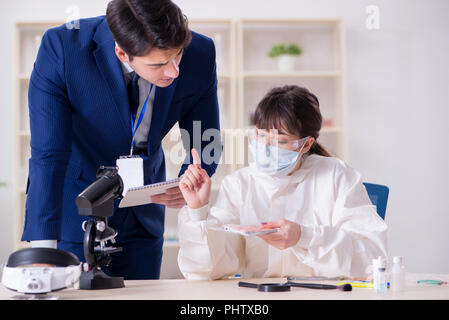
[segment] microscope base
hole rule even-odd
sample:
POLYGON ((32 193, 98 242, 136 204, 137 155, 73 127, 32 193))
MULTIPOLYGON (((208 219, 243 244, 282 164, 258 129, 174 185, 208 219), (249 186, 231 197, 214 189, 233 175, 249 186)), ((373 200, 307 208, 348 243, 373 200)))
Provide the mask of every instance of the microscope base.
POLYGON ((109 289, 120 288, 124 287, 124 277, 111 277, 107 275, 101 270, 94 268, 93 270, 86 272, 82 272, 80 278, 79 289, 84 290, 94 290, 109 289))

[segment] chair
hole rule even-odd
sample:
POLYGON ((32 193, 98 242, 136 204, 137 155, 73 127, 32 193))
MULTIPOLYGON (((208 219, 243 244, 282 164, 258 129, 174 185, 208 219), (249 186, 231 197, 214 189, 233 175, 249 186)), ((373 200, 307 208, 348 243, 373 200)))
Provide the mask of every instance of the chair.
POLYGON ((363 183, 366 189, 368 194, 371 201, 376 207, 378 215, 383 219, 385 219, 386 208, 388 199, 389 192, 389 188, 387 186, 369 183, 363 183))

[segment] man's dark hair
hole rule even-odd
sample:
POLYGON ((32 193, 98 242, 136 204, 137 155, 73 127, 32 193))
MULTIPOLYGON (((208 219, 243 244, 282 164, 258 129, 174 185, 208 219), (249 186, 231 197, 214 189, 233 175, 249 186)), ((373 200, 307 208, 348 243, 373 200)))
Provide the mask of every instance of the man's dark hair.
POLYGON ((187 18, 176 4, 169 0, 112 0, 108 5, 106 15, 106 19, 110 30, 116 42, 128 55, 131 59, 136 56, 142 56, 146 55, 154 48, 165 49, 184 48, 188 46, 191 40, 191 33, 188 26, 188 22, 187 18))

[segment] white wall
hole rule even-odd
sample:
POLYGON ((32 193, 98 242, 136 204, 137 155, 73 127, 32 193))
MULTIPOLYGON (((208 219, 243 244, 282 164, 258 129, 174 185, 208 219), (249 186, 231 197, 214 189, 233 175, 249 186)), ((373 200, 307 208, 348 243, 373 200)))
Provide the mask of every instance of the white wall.
MULTIPOLYGON (((279 0, 273 1, 243 0, 177 0, 176 2, 190 18, 282 18, 339 17, 345 19, 347 35, 349 163, 360 171, 366 180, 389 185, 390 197, 386 214, 389 227, 389 250, 391 255, 404 255, 408 270, 415 272, 449 273, 449 209, 446 201, 449 197, 449 189, 446 183, 449 179, 449 151, 448 134, 444 127, 449 117, 449 64, 447 60, 449 49, 449 2, 445 0, 385 0, 381 1, 347 0, 279 0), (367 17, 365 10, 368 5, 377 5, 380 10, 380 30, 368 30, 364 24, 367 17)), ((65 0, 17 0, 0 3, 0 38, 2 38, 0 92, 2 103, 0 110, 0 127, 2 156, 0 160, 0 181, 8 181, 8 187, 0 189, 0 263, 4 262, 12 249, 13 204, 12 199, 13 139, 12 107, 13 103, 13 23, 17 21, 38 20, 65 20, 68 15, 65 11, 68 6, 74 4, 79 6, 82 17, 104 14, 107 1, 65 0)))

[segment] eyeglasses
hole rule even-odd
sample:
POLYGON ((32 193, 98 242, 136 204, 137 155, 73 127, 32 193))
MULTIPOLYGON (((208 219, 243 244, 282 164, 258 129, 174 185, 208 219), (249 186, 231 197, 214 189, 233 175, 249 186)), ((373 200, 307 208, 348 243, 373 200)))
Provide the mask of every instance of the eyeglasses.
POLYGON ((248 131, 249 143, 257 142, 289 150, 296 150, 306 142, 310 138, 307 137, 300 139, 292 135, 280 134, 277 129, 265 130, 253 128, 248 131))

